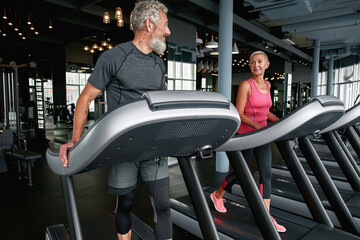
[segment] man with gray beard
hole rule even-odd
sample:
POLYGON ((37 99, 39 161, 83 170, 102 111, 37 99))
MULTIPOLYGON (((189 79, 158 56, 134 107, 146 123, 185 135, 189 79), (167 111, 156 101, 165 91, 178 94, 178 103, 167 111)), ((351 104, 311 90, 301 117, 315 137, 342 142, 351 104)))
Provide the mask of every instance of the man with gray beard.
MULTIPOLYGON (((134 40, 119 45, 101 54, 89 79, 77 102, 74 116, 72 140, 60 147, 59 155, 64 167, 71 165, 67 157, 67 151, 81 138, 86 121, 90 103, 104 90, 106 90, 109 112, 122 104, 132 100, 140 98, 145 91, 166 90, 166 69, 164 63, 160 57, 153 53, 162 54, 166 49, 166 38, 171 34, 168 26, 167 9, 163 4, 157 1, 139 1, 134 7, 131 24, 134 32, 134 40)), ((169 190, 169 176, 167 158, 158 160, 149 160, 138 162, 127 162, 113 165, 109 167, 108 184, 108 190, 110 194, 116 195, 116 207, 115 224, 119 239, 131 239, 131 221, 130 212, 134 202, 138 174, 139 172, 147 186, 154 211, 154 227, 156 239, 172 239, 172 224, 170 211, 169 190)))

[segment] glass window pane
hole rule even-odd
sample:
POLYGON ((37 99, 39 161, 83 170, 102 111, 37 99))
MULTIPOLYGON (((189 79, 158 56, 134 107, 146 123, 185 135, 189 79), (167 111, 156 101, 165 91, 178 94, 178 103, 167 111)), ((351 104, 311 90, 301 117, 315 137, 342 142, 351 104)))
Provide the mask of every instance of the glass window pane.
POLYGON ((182 90, 182 80, 175 80, 175 89, 173 90, 182 90))
POLYGON ((168 73, 168 78, 175 78, 175 69, 176 71, 175 66, 175 62, 173 61, 168 61, 168 70, 167 75, 168 73))
POLYGON ((78 73, 66 72, 66 84, 79 84, 79 75, 78 73))
POLYGON ((183 90, 195 90, 196 85, 195 83, 197 82, 193 81, 183 81, 183 90))
POLYGON ((168 80, 167 89, 170 90, 174 90, 174 80, 169 80, 171 79, 168 80))
POLYGON ((82 73, 80 73, 79 76, 79 84, 81 85, 85 85, 87 81, 86 74, 82 73))
POLYGON ((183 63, 183 79, 187 79, 192 80, 196 79, 195 73, 194 68, 195 70, 195 64, 187 63, 183 63))
POLYGON ((175 78, 180 79, 182 79, 183 74, 182 71, 182 63, 180 62, 176 62, 176 69, 175 78))
POLYGON ((76 104, 76 102, 79 96, 79 86, 74 86, 68 85, 66 88, 66 94, 67 104, 71 104, 72 103, 76 104))

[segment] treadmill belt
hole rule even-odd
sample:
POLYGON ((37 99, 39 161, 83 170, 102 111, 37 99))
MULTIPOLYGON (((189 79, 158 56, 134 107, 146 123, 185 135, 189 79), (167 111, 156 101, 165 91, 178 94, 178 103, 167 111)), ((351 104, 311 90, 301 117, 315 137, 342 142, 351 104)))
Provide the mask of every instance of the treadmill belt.
MULTIPOLYGON (((305 203, 301 194, 296 185, 294 181, 291 177, 287 177, 275 174, 272 174, 272 189, 271 193, 278 196, 296 201, 305 203)), ((360 192, 357 192, 345 190, 338 191, 349 209, 353 217, 360 218, 360 192)), ((320 200, 323 204, 326 209, 331 210, 331 206, 326 197, 323 191, 318 183, 312 183, 313 186, 320 200)), ((244 196, 242 191, 239 185, 235 184, 232 189, 233 193, 240 196, 244 196)), ((257 183, 259 180, 259 175, 254 173, 254 178, 257 183)))
MULTIPOLYGON (((272 193, 295 200, 299 201, 303 201, 303 199, 300 192, 297 187, 295 183, 292 179, 283 176, 279 176, 275 174, 273 174, 272 179, 272 193)), ((317 194, 324 205, 325 206, 330 207, 330 206, 324 193, 321 188, 318 184, 312 183, 313 186, 317 194)), ((340 194, 345 202, 349 201, 352 197, 355 192, 345 191, 348 193, 340 192, 340 194)))
MULTIPOLYGON (((312 144, 316 151, 320 159, 328 161, 336 162, 336 161, 333 155, 329 149, 325 142, 321 141, 317 141, 312 139, 310 139, 312 144)), ((357 164, 360 164, 360 160, 355 151, 353 150, 351 145, 350 144, 346 144, 350 152, 357 164)), ((300 149, 298 148, 297 147, 295 151, 298 157, 304 157, 304 156, 300 149)))
MULTIPOLYGON (((341 167, 333 167, 324 165, 324 166, 332 179, 334 180, 343 181, 347 182, 347 179, 340 168, 341 167)), ((313 175, 313 173, 310 167, 307 163, 306 161, 300 161, 307 175, 313 175)), ((273 163, 273 168, 275 168, 283 170, 288 170, 288 169, 286 165, 282 160, 281 162, 274 164, 273 163)))
MULTIPOLYGON (((303 198, 297 187, 295 183, 292 179, 286 177, 273 174, 272 179, 272 193, 279 196, 301 202, 304 202, 303 198)), ((358 192, 349 191, 343 190, 345 191, 338 191, 349 209, 351 213, 354 217, 360 218, 360 193, 358 192)), ((327 199, 327 198, 320 186, 316 183, 312 183, 313 186, 320 200, 323 204, 325 208, 331 210, 331 206, 327 199)))
POLYGON ((328 226, 323 225, 319 225, 309 233, 302 239, 305 240, 314 240, 329 239, 348 240, 357 239, 359 238, 349 233, 342 231, 341 232, 337 229, 328 227, 328 226))
MULTIPOLYGON (((86 221, 82 224, 83 232, 83 236, 85 240, 92 239, 97 240, 101 239, 118 240, 117 236, 114 223, 114 215, 112 214, 105 215, 107 216, 86 221)), ((131 240, 155 240, 155 237, 152 228, 151 228, 138 218, 138 217, 131 213, 132 223, 132 235, 131 240)))
MULTIPOLYGON (((224 197, 226 200, 225 205, 227 209, 227 213, 220 213, 216 211, 210 198, 210 194, 216 189, 211 187, 207 187, 203 190, 209 206, 210 210, 219 233, 224 234, 234 239, 263 239, 263 238, 247 202, 244 198, 229 193, 225 193, 224 197)), ((281 239, 300 239, 319 224, 309 219, 305 219, 301 217, 290 214, 292 216, 286 220, 281 218, 282 215, 289 217, 289 213, 276 209, 272 210, 272 216, 276 219, 278 223, 286 226, 288 232, 280 233, 281 239)), ((174 200, 176 199, 171 199, 171 208, 183 213, 192 219, 196 219, 196 217, 191 206, 191 201, 189 196, 185 196, 174 200)), ((181 227, 183 226, 177 224, 181 227)))

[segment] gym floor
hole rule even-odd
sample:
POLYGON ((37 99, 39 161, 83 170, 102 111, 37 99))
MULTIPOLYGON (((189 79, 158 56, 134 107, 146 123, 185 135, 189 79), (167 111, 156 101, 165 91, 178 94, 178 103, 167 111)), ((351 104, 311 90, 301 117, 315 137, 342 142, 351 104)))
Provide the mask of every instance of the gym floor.
MULTIPOLYGON (((46 227, 52 225, 67 222, 61 186, 59 177, 50 170, 46 162, 44 149, 42 158, 37 160, 32 169, 34 186, 28 186, 26 179, 18 180, 17 167, 17 162, 7 162, 9 171, 5 173, 0 173, 0 187, 1 191, 0 204, 0 238, 6 240, 35 240, 44 239, 44 232, 46 227)), ((113 212, 115 204, 115 197, 107 193, 107 168, 101 168, 96 170, 75 176, 74 180, 76 191, 77 203, 79 210, 80 220, 84 221, 97 218, 113 212)), ((215 173, 215 161, 212 157, 211 159, 195 159, 194 164, 197 171, 202 186, 218 186, 227 173, 215 173)), ((140 179, 137 189, 136 201, 133 209, 133 213, 150 226, 152 226, 152 209, 145 185, 140 179)), ((187 192, 179 166, 176 164, 170 166, 170 197, 177 198, 187 194, 187 192)), ((58 147, 58 143, 54 142, 54 138, 67 138, 68 133, 66 125, 62 126, 51 126, 47 125, 47 137, 50 141, 50 146, 58 147)), ((174 225, 174 239, 199 239, 189 233, 179 228, 174 225)))

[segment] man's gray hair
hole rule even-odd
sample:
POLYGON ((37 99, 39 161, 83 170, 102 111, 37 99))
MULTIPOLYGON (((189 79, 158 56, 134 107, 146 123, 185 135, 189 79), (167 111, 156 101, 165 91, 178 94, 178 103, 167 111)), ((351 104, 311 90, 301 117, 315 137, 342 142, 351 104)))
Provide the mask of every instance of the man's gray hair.
POLYGON ((261 54, 265 56, 265 57, 268 62, 268 57, 266 53, 262 51, 256 51, 254 52, 250 55, 249 60, 255 55, 261 54))
POLYGON ((140 1, 136 3, 134 8, 133 10, 131 23, 133 28, 133 31, 137 31, 143 28, 144 26, 145 21, 149 18, 156 25, 157 25, 159 20, 160 20, 160 10, 162 10, 166 14, 168 10, 166 6, 158 1, 154 0, 148 0, 146 1, 140 1))

